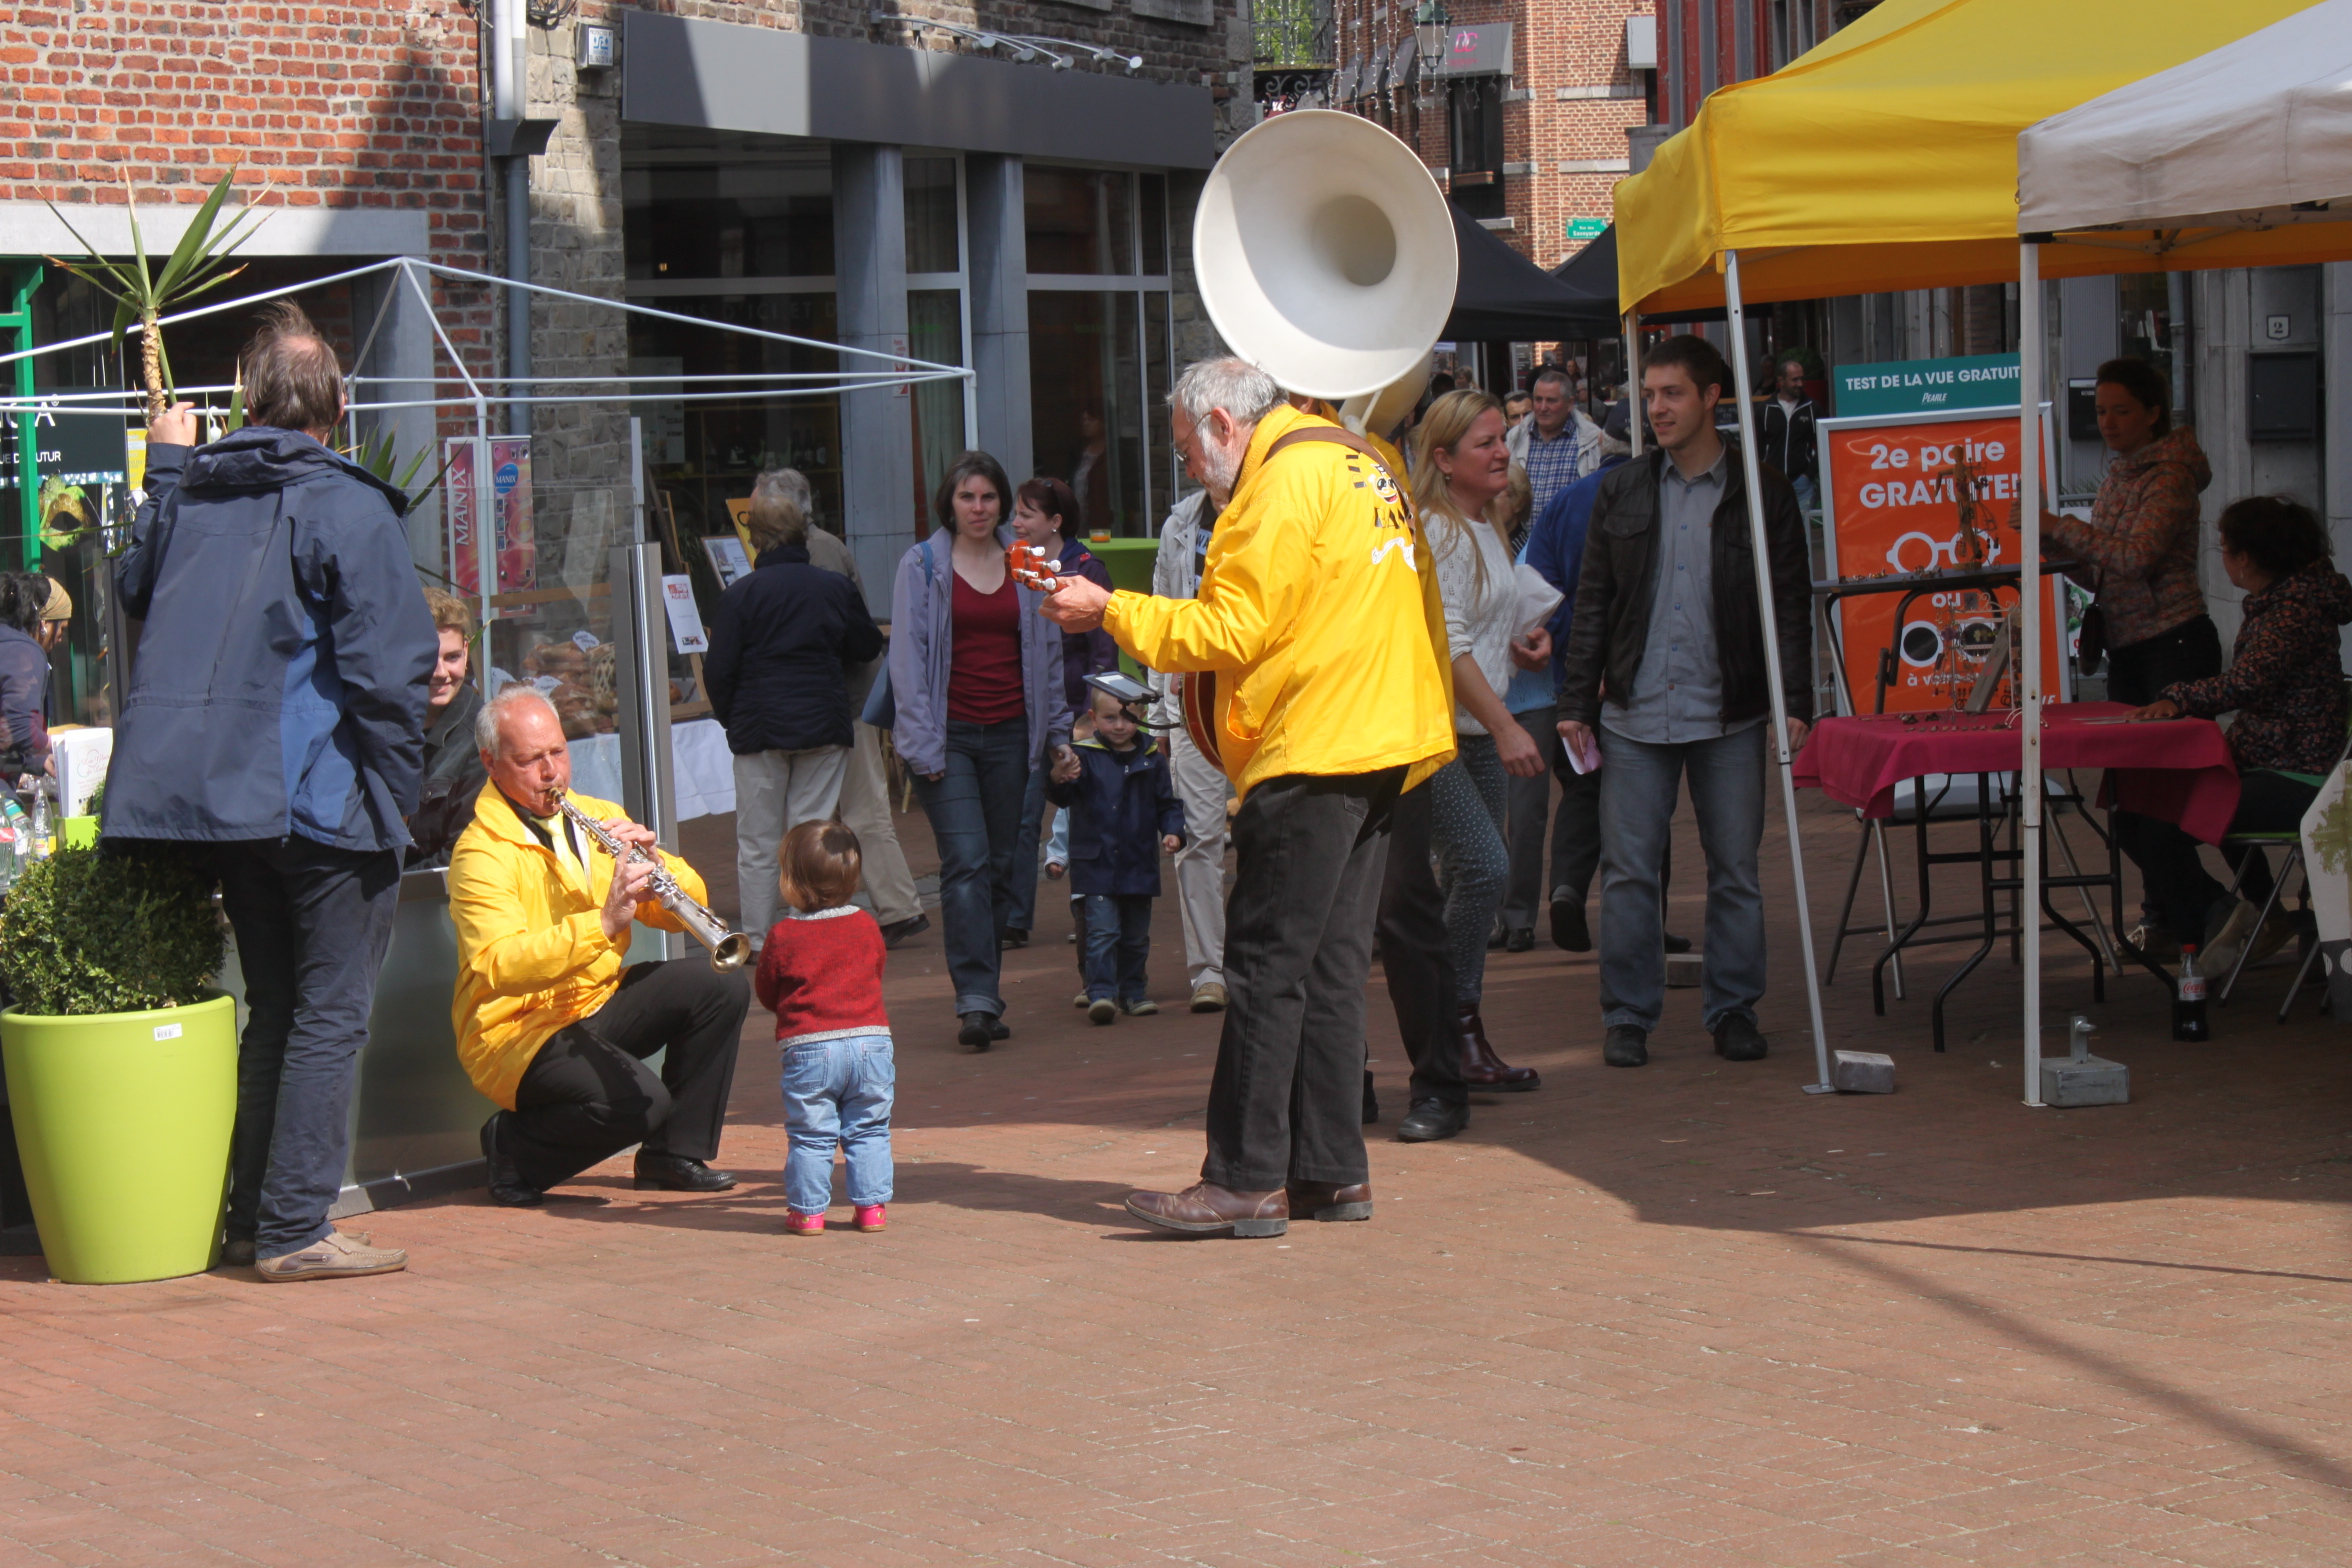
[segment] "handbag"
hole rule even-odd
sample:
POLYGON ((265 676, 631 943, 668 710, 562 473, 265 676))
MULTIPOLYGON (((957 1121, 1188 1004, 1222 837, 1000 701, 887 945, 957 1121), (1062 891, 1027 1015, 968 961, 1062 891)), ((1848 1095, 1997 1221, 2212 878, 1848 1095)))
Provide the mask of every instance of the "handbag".
POLYGON ((2077 635, 2076 664, 2078 674, 2085 677, 2094 675, 2107 653, 2106 618, 2102 606, 2095 600, 2083 610, 2077 635))

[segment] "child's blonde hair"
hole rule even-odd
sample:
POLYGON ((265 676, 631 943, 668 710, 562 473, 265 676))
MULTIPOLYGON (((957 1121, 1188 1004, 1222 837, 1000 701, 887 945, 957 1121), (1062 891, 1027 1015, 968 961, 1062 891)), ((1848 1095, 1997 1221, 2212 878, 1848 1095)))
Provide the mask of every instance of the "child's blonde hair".
POLYGON ((862 855, 856 835, 838 820, 811 820, 794 827, 786 836, 780 850, 780 891, 799 908, 796 892, 815 902, 809 910, 836 907, 848 902, 858 890, 861 881, 862 855))

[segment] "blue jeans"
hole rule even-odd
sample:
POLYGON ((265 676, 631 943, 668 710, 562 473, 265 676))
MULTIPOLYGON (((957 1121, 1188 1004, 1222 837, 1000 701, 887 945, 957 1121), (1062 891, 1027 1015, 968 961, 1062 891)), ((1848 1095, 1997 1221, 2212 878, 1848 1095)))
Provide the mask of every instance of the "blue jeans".
POLYGON ((894 1196, 889 1122, 894 1098, 895 1070, 891 1037, 885 1032, 799 1042, 783 1050, 781 1086, 787 1112, 789 1148, 784 1176, 788 1204, 803 1214, 822 1214, 831 1202, 833 1155, 837 1145, 844 1153, 849 1201, 858 1206, 885 1204, 894 1196))
POLYGON ((299 837, 195 846, 194 858, 221 878, 223 906, 235 931, 248 1011, 238 1057, 238 1097, 225 1227, 231 1237, 252 1237, 260 1260, 302 1251, 333 1231, 327 1212, 340 1193, 350 1145, 350 1107, 380 971, 386 956, 399 894, 400 856, 394 851, 367 853, 334 849, 299 837))
POLYGON ((1431 778, 1432 845, 1445 895, 1445 922, 1459 1006, 1473 1006, 1481 1000, 1487 942, 1508 881, 1511 861, 1504 837, 1506 775, 1491 735, 1458 733, 1458 756, 1431 778))
POLYGON ((1146 895, 1084 895, 1084 976, 1089 1002, 1113 997, 1122 1002, 1142 1001, 1146 996, 1146 967, 1149 953, 1152 898, 1146 895))
POLYGON ((1654 746, 1615 733, 1604 724, 1599 728, 1602 867, 1600 995, 1606 1025, 1628 1024, 1653 1032, 1663 1012, 1664 964, 1661 875, 1682 779, 1686 774, 1706 863, 1708 884, 1701 1002, 1703 1025, 1712 1032, 1730 1012, 1744 1013, 1752 1020, 1766 984, 1766 945, 1758 860, 1765 805, 1765 725, 1757 724, 1714 739, 1654 746))
POLYGON ((997 917, 1020 833, 1022 811, 1031 772, 1025 717, 988 725, 947 721, 945 769, 939 780, 917 779, 918 794, 930 822, 940 858, 940 903, 944 946, 958 1016, 978 1010, 995 1018, 1005 1010, 1000 990, 997 917))
POLYGON ((1020 829, 1005 883, 1000 889, 996 914, 1000 928, 1028 932, 1033 928, 1040 861, 1038 852, 1046 803, 1045 788, 1051 763, 1032 765, 1023 802, 1020 829))

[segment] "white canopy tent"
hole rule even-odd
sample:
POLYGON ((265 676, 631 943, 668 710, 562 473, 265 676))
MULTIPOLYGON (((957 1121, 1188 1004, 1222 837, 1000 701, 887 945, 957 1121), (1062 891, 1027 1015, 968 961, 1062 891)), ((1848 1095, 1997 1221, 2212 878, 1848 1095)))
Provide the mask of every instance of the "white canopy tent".
MULTIPOLYGON (((2043 385, 2047 344, 2040 281, 2046 248, 2110 250, 2116 271, 2179 271, 2352 259, 2352 103, 2352 0, 2326 0, 2242 38, 2043 120, 2018 135, 2021 388, 2043 385)), ((2030 942, 2025 950, 2025 1099, 2039 1104, 2040 951, 2030 942)), ((2023 420, 2019 456, 2028 494, 2041 464, 2038 421, 2023 420)), ((2029 633, 2024 658, 2025 703, 2038 719, 2040 642, 2029 633)), ((2040 510, 2027 506, 2022 519, 2022 553, 2028 562, 2040 556, 2040 510)), ((2026 768, 2038 776, 2038 723, 2028 721, 2026 768)), ((2034 877, 2037 843, 2027 843, 2025 876, 2034 877)))

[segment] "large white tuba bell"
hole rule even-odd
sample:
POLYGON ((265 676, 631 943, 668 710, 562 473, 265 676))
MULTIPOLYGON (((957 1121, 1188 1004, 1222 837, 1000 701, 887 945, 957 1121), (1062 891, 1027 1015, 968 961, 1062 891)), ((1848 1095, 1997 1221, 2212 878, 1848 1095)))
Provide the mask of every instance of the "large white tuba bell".
POLYGON ((1451 215, 1432 175, 1408 146, 1369 120, 1332 110, 1281 113, 1240 137, 1221 157, 1206 182, 1195 219, 1194 256, 1202 302, 1225 341, 1287 389, 1336 401, 1380 392, 1410 376, 1437 341, 1454 302, 1458 263, 1451 215))

